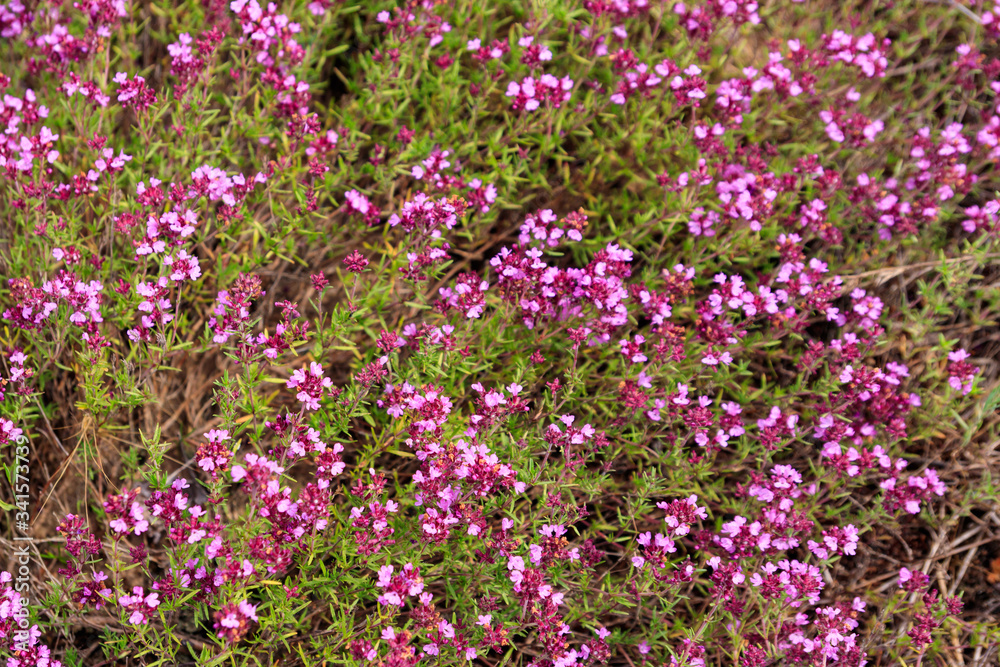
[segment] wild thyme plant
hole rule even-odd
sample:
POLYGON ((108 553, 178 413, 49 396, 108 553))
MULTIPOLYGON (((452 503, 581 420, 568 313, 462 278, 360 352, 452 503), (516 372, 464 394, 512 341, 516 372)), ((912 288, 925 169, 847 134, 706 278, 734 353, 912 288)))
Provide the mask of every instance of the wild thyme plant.
POLYGON ((1 5, 0 200, 0 458, 4 467, 0 639, 8 667, 99 665, 497 665, 816 666, 992 664, 1000 638, 981 559, 996 545, 996 339, 1000 132, 1000 5, 990 1, 514 0, 317 0, 307 3, 11 0, 1 5))

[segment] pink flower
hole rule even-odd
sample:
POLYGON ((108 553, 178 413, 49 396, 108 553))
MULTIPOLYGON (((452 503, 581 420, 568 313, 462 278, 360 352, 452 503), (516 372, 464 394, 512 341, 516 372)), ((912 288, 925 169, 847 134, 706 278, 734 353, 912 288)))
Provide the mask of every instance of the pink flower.
POLYGON ((332 380, 323 376, 322 366, 316 362, 311 362, 308 369, 299 369, 294 372, 285 385, 290 389, 298 389, 296 396, 308 410, 319 410, 319 402, 325 394, 324 390, 332 387, 332 380))

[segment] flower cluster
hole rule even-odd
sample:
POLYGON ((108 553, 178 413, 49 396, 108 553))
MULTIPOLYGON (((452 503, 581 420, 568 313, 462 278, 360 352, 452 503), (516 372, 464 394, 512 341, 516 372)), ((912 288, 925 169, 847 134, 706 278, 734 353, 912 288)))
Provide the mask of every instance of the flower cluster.
POLYGON ((313 361, 307 369, 297 369, 286 382, 287 389, 297 390, 296 395, 297 399, 303 403, 303 409, 318 410, 320 406, 320 400, 325 396, 325 390, 332 388, 332 379, 323 376, 323 367, 319 364, 313 361))

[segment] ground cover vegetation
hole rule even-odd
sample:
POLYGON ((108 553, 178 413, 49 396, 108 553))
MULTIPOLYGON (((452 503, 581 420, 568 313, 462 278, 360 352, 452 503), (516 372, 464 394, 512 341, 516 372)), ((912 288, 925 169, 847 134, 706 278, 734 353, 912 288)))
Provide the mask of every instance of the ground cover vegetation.
POLYGON ((981 667, 998 664, 1000 598, 998 241, 1000 130, 1000 5, 993 0, 563 0, 511 1, 8 0, 0 6, 0 189, 0 509, 0 649, 8 666, 221 665, 841 666, 890 665, 981 667))

